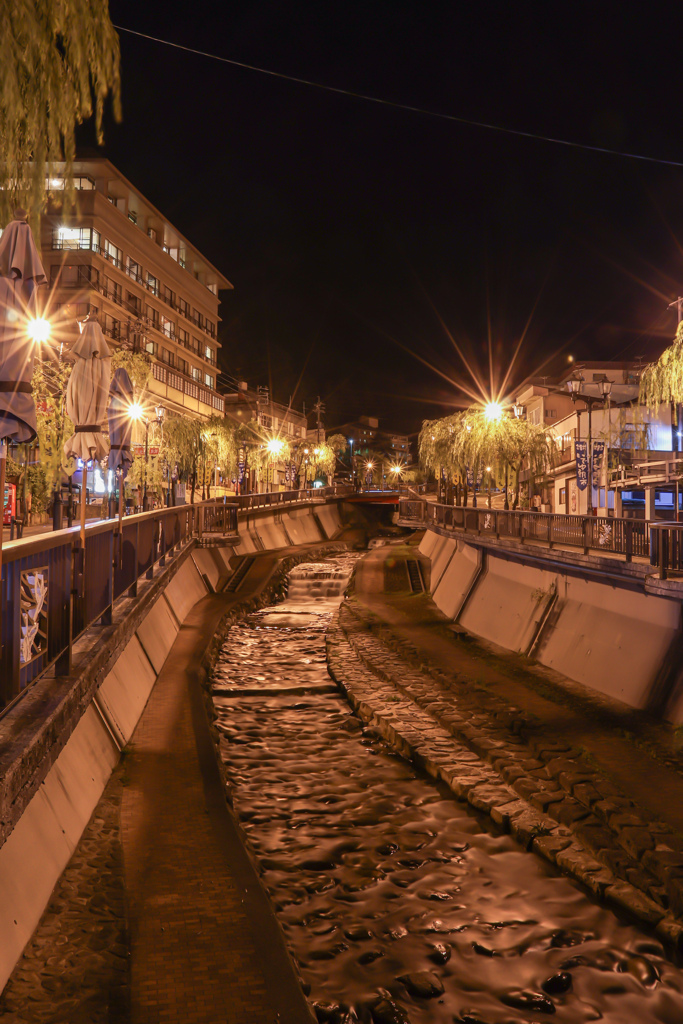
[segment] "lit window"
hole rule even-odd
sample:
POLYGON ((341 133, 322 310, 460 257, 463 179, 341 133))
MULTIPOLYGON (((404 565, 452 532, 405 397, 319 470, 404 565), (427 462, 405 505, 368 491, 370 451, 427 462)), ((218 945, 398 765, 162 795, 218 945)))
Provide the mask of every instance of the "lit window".
POLYGON ((159 281, 151 273, 147 272, 146 279, 146 286, 155 296, 159 297, 159 281))

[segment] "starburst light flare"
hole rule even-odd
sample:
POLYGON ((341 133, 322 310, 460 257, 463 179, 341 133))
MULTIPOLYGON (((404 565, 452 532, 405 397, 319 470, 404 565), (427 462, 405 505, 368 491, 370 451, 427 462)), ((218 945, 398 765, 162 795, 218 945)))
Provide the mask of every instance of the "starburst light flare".
POLYGON ((484 408, 484 414, 487 420, 492 421, 497 421, 503 416, 503 408, 500 402, 494 401, 489 401, 484 408))

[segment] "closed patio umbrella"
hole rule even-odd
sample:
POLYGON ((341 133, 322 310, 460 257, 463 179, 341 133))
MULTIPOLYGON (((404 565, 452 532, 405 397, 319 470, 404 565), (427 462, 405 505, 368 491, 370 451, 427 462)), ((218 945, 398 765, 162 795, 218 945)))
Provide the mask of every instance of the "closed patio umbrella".
MULTIPOLYGON (((36 437, 36 413, 31 387, 36 342, 29 332, 29 321, 36 317, 37 286, 46 283, 46 276, 24 210, 16 210, 14 218, 6 227, 0 238, 0 506, 4 521, 4 500, 7 441, 30 442, 36 437)), ((2 525, 0 521, 0 576, 2 563, 2 525)))
POLYGON ((83 473, 81 489, 81 542, 85 542, 85 484, 87 463, 92 460, 101 460, 107 453, 107 446, 100 428, 106 417, 111 370, 111 354, 96 317, 91 317, 84 325, 82 333, 69 353, 74 360, 74 365, 67 388, 66 401, 67 414, 74 424, 74 434, 64 443, 64 452, 67 458, 81 459, 83 463, 83 473))
POLYGON ((134 389, 128 373, 125 368, 119 367, 113 375, 110 387, 110 400, 107 414, 109 426, 110 448, 108 463, 108 469, 119 473, 119 531, 121 527, 123 499, 123 483, 133 460, 131 448, 132 428, 131 408, 134 398, 134 389))

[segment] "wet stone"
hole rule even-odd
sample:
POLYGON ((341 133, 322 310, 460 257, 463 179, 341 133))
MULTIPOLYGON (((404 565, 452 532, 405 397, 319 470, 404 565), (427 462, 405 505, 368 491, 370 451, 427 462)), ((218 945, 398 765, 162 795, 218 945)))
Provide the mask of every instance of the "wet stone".
POLYGON ((521 991, 523 992, 510 993, 506 994, 501 997, 501 1001, 505 1004, 514 1008, 528 1012, 551 1014, 555 1014, 555 1005, 549 997, 543 994, 529 991, 521 991))
POLYGON ((430 972, 422 971, 400 976, 398 980, 402 982, 410 994, 418 998, 425 999, 431 999, 444 993, 444 987, 440 979, 435 975, 430 972))

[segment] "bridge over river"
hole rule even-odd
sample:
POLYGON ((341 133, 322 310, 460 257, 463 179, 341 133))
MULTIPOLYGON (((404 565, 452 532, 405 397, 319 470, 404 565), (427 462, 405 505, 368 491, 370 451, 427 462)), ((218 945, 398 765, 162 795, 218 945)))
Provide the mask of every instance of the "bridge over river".
POLYGON ((43 618, 29 648, 4 631, 5 709, 0 720, 0 757, 3 763, 0 863, 0 1010, 9 1020, 26 1021, 444 1022, 505 1024, 546 1019, 673 1022, 683 1019, 683 808, 677 735, 680 616, 679 582, 634 552, 592 553, 529 536, 528 522, 503 530, 404 503, 396 526, 395 499, 327 492, 161 511, 88 527, 85 560, 75 532, 9 545, 2 629, 43 618), (591 677, 593 645, 603 678, 607 650, 624 682, 620 691, 591 677), (573 629, 577 654, 560 669, 550 654, 573 629), (30 618, 44 589, 48 601, 30 618))

